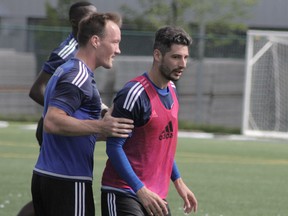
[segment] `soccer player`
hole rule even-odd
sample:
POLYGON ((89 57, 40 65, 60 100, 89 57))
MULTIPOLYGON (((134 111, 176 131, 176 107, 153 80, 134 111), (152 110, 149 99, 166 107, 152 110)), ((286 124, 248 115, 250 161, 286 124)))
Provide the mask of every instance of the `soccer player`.
MULTIPOLYGON (((50 55, 48 60, 44 63, 41 70, 31 88, 29 94, 30 98, 34 100, 37 103, 42 106, 44 105, 44 92, 47 84, 49 80, 54 73, 57 68, 71 58, 74 57, 78 47, 77 35, 78 31, 78 24, 82 18, 90 13, 97 12, 96 6, 91 3, 87 1, 80 1, 71 5, 69 11, 69 21, 72 27, 72 31, 65 40, 61 42, 59 46, 52 51, 50 55)), ((36 137, 39 144, 41 147, 42 142, 43 122, 43 118, 41 117, 37 124, 36 137)), ((108 107, 103 103, 102 105, 103 115, 107 111, 108 107)))
POLYGON ((195 195, 186 185, 182 179, 174 159, 177 141, 178 121, 178 110, 179 106, 175 86, 173 81, 177 81, 182 75, 186 66, 189 55, 189 47, 192 42, 191 37, 181 28, 167 26, 159 29, 156 33, 155 38, 153 56, 153 65, 149 72, 146 72, 142 75, 133 79, 124 86, 117 94, 114 100, 114 108, 111 116, 129 118, 134 120, 134 128, 130 138, 107 138, 107 151, 108 159, 102 177, 102 184, 101 207, 103 216, 122 215, 171 215, 166 198, 168 193, 170 180, 172 180, 177 191, 184 202, 184 212, 189 213, 197 210, 197 201, 195 195))
POLYGON ((72 57, 74 57, 77 50, 77 46, 78 44, 77 39, 78 25, 80 20, 85 16, 90 13, 97 12, 97 9, 91 2, 81 1, 76 3, 72 4, 69 10, 69 21, 72 27, 72 31, 64 41, 60 43, 60 45, 52 51, 50 55, 48 60, 43 64, 42 69, 38 75, 30 90, 29 95, 32 99, 40 105, 44 106, 44 91, 46 87, 48 81, 54 73, 57 68, 68 60, 72 57))
MULTIPOLYGON (((54 73, 57 68, 71 58, 74 57, 77 50, 78 43, 77 40, 78 24, 82 18, 90 13, 97 12, 96 6, 91 3, 87 1, 80 1, 71 5, 69 9, 69 21, 72 27, 72 31, 65 40, 61 42, 59 46, 52 51, 50 55, 48 60, 43 64, 42 68, 37 77, 30 90, 29 95, 35 102, 42 106, 44 105, 44 92, 47 84, 49 80, 54 73)), ((34 210, 32 201, 24 206, 19 212, 16 216, 34 216, 34 210)), ((39 145, 41 146, 42 144, 43 122, 43 118, 41 117, 37 124, 36 137, 39 145)), ((107 109, 104 103, 102 107, 103 110, 107 109)))
POLYGON ((117 136, 123 138, 128 137, 127 133, 131 133, 133 126, 133 121, 119 117, 119 122, 113 121, 111 115, 106 115, 101 120, 101 98, 98 91, 93 71, 97 68, 101 66, 109 70, 113 65, 113 60, 116 55, 120 54, 119 44, 121 40, 121 34, 120 30, 121 22, 121 17, 114 13, 93 13, 82 19, 79 24, 78 39, 78 50, 75 56, 57 68, 55 72, 48 82, 45 92, 45 101, 43 114, 44 118, 44 124, 43 141, 38 159, 33 171, 32 184, 32 193, 33 203, 36 215, 57 216, 69 215, 90 216, 95 216, 95 211, 92 187, 93 171, 93 161, 95 142, 102 137, 117 136))

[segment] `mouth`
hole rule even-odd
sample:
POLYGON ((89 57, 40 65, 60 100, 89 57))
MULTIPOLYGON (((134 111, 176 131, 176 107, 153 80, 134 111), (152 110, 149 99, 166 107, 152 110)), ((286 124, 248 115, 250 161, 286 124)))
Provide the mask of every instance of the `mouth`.
POLYGON ((181 76, 183 72, 183 70, 175 70, 175 73, 177 76, 181 76))
POLYGON ((111 58, 111 61, 114 61, 115 57, 116 56, 111 56, 110 60, 111 58))

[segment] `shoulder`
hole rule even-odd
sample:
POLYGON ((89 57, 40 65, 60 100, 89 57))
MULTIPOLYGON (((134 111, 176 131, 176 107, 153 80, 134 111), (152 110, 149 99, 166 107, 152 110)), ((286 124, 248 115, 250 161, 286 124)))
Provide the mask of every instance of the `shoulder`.
POLYGON ((144 90, 145 90, 143 86, 140 82, 136 81, 130 81, 119 91, 116 97, 117 100, 117 98, 121 100, 122 108, 127 110, 131 112, 135 105, 135 104, 147 99, 147 96, 144 90))
POLYGON ((74 38, 72 34, 71 34, 63 41, 62 41, 58 47, 54 49, 51 55, 54 55, 60 57, 62 59, 67 59, 71 58, 72 55, 73 57, 77 48, 78 43, 76 39, 74 38))
POLYGON ((133 119, 136 126, 140 126, 143 125, 146 120, 145 113, 149 118, 150 114, 150 102, 145 90, 145 89, 140 82, 136 81, 133 80, 128 82, 117 94, 114 100, 113 116, 118 117, 123 117, 131 119, 133 119))
POLYGON ((73 58, 71 59, 62 65, 56 70, 55 75, 59 74, 60 77, 61 75, 61 82, 68 82, 80 88, 88 79, 89 81, 89 72, 87 67, 80 61, 77 59, 73 58))

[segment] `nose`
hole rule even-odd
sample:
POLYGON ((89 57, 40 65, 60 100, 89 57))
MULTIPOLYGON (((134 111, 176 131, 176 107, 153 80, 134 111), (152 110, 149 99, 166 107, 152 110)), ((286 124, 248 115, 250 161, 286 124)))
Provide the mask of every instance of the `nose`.
POLYGON ((183 67, 181 68, 186 68, 187 62, 187 58, 181 58, 180 63, 179 61, 179 66, 183 67))
POLYGON ((117 54, 121 54, 121 51, 119 45, 117 45, 115 52, 117 54))

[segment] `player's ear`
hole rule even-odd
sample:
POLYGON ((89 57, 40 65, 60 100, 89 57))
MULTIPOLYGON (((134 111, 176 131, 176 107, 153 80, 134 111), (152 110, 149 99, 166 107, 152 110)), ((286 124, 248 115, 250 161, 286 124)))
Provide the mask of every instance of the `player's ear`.
POLYGON ((99 46, 100 40, 99 36, 95 35, 93 35, 90 40, 93 47, 97 48, 99 46))
POLYGON ((162 59, 162 55, 160 51, 161 50, 155 49, 153 53, 154 59, 157 61, 161 61, 162 59))

